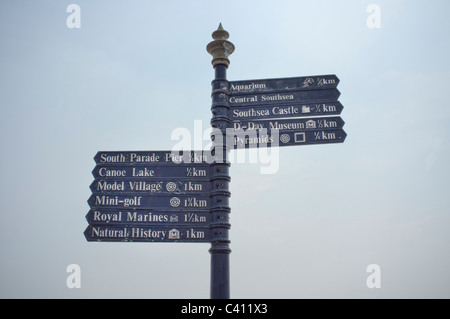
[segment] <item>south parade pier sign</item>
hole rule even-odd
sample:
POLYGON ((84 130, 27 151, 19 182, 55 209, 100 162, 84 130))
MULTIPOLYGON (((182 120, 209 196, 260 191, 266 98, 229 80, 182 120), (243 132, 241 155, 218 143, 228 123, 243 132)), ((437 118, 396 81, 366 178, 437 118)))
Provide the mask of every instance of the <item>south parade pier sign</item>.
POLYGON ((214 161, 214 157, 210 153, 203 151, 140 151, 128 152, 115 151, 111 152, 98 152, 94 158, 96 164, 125 164, 129 165, 140 164, 161 164, 159 165, 168 164, 179 164, 183 163, 188 164, 210 164, 214 161))

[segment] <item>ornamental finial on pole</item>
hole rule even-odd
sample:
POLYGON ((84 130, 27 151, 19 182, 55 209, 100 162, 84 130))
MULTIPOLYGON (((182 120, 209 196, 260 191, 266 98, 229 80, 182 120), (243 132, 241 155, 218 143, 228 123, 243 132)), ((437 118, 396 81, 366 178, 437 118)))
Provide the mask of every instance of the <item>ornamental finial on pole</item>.
POLYGON ((229 37, 229 33, 223 29, 221 22, 218 29, 212 33, 212 37, 214 40, 207 45, 207 52, 213 56, 212 64, 214 68, 219 64, 224 64, 228 67, 230 63, 228 56, 232 54, 235 48, 233 44, 227 40, 229 37))

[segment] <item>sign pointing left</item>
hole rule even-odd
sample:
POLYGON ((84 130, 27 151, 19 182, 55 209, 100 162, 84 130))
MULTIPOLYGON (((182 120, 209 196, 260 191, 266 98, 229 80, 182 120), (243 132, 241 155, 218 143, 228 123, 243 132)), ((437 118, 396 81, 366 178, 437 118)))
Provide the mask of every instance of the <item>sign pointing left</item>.
MULTIPOLYGON (((228 197, 226 192, 213 195, 213 167, 215 167, 215 175, 227 172, 226 166, 220 169, 211 164, 221 165, 216 162, 212 152, 204 151, 133 151, 127 152, 114 151, 110 152, 98 152, 94 158, 96 165, 92 172, 94 180, 90 187, 93 193, 87 201, 91 209, 86 217, 89 225, 85 232, 86 240, 91 241, 107 241, 130 242, 134 241, 157 242, 209 242, 215 234, 210 229, 212 218, 211 210, 222 205, 228 205, 228 197)), ((215 186, 216 191, 220 189, 221 185, 215 186)))
POLYGON ((195 227, 197 228, 181 226, 103 226, 89 225, 84 232, 85 237, 89 241, 126 242, 194 242, 203 243, 211 241, 211 230, 206 227, 195 227))
POLYGON ((136 179, 143 180, 141 179, 170 178, 186 178, 205 179, 209 179, 211 174, 211 166, 208 164, 176 164, 176 166, 160 165, 138 165, 140 164, 132 165, 113 165, 97 164, 92 173, 95 179, 136 179))
POLYGON ((214 156, 212 156, 210 152, 204 151, 132 151, 128 152, 114 151, 108 152, 98 152, 94 158, 96 164, 106 164, 110 165, 119 164, 174 164, 210 164, 214 162, 214 156))

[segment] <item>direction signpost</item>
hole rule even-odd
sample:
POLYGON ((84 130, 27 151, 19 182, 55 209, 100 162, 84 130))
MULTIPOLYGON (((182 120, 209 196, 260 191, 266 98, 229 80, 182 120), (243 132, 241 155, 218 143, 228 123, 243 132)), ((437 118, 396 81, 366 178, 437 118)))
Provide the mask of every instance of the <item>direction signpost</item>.
POLYGON ((94 180, 90 186, 91 191, 94 193, 101 193, 105 192, 122 194, 123 193, 148 194, 188 194, 209 193, 211 190, 211 182, 207 180, 180 179, 182 178, 174 179, 161 178, 154 181, 141 179, 137 180, 104 180, 100 179, 94 180))
POLYGON ((334 117, 328 115, 340 114, 343 108, 342 104, 336 100, 340 94, 336 87, 339 82, 338 77, 333 76, 320 76, 283 79, 237 82, 231 82, 230 88, 234 87, 235 92, 244 90, 248 95, 230 96, 229 101, 230 105, 235 105, 230 108, 232 116, 232 125, 231 136, 233 140, 233 149, 245 148, 291 146, 338 143, 343 143, 347 135, 342 129, 345 123, 340 117, 334 117), (278 99, 278 104, 266 106, 274 101, 278 99), (264 94, 253 94, 264 90, 264 94), (300 88, 304 90, 292 91, 300 88))
POLYGON ((212 64, 215 70, 215 77, 212 83, 212 113, 211 126, 215 129, 211 151, 190 151, 178 152, 170 151, 98 152, 94 158, 96 165, 92 172, 94 179, 90 186, 92 193, 88 201, 90 209, 85 217, 89 225, 83 234, 88 241, 105 242, 198 243, 211 243, 211 299, 230 299, 230 281, 229 258, 231 252, 229 234, 230 225, 229 188, 229 153, 231 149, 262 147, 274 147, 342 143, 347 135, 343 129, 345 123, 340 116, 344 106, 338 101, 340 94, 337 88, 340 81, 336 75, 329 75, 238 81, 227 81, 226 72, 230 62, 228 58, 234 51, 234 45, 227 40, 230 34, 220 26, 212 35, 214 40, 208 44, 207 50, 213 57, 212 64), (222 139, 215 138, 217 134, 222 134, 222 139))
MULTIPOLYGON (((86 216, 89 225, 84 233, 87 241, 126 242, 209 242, 212 238, 210 229, 212 204, 211 195, 213 189, 212 180, 212 164, 215 158, 210 154, 200 151, 182 153, 170 151, 141 151, 137 152, 98 152, 94 158, 97 164, 92 172, 94 180, 90 186, 92 194, 87 201, 91 209, 86 216)), ((228 197, 220 197, 219 201, 228 202, 228 197)))

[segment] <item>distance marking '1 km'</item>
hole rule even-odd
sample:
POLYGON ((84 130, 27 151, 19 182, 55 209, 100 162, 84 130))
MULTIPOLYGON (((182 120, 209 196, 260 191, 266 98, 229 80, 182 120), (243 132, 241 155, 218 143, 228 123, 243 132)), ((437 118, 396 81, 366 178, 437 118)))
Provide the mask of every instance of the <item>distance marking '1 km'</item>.
POLYGON ((95 194, 109 193, 110 194, 131 193, 139 195, 175 194, 193 194, 210 193, 212 188, 211 181, 207 180, 206 181, 198 180, 190 181, 192 180, 177 180, 171 179, 169 180, 158 180, 154 181, 136 180, 94 180, 90 186, 91 191, 95 194))
POLYGON ((170 226, 103 226, 89 225, 83 233, 88 241, 113 242, 177 242, 206 243, 211 241, 211 230, 207 227, 202 227, 170 226))

